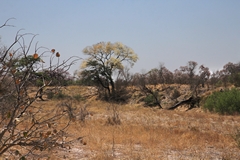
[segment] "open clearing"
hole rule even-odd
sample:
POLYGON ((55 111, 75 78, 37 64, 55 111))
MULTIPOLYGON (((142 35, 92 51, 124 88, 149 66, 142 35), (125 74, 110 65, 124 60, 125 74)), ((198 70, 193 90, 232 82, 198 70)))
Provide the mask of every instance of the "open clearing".
MULTIPOLYGON (((75 114, 77 117, 76 121, 68 128, 69 139, 73 138, 84 137, 73 142, 71 147, 61 148, 55 149, 51 151, 51 158, 58 159, 139 159, 222 159, 240 159, 240 150, 237 146, 235 140, 231 137, 240 127, 240 116, 226 116, 204 112, 199 107, 185 112, 185 108, 181 108, 172 111, 155 108, 147 108, 140 104, 115 104, 91 99, 84 102, 78 102, 73 104, 75 114), (79 120, 80 110, 85 105, 88 112, 84 123, 79 120), (121 125, 111 125, 110 121, 115 114, 119 115, 121 125)), ((49 106, 48 103, 54 103, 50 101, 43 102, 39 101, 39 103, 47 103, 43 106, 49 106)))
MULTIPOLYGON (((92 98, 84 101, 75 101, 71 103, 74 110, 74 115, 76 115, 76 119, 70 126, 66 132, 67 136, 66 141, 75 140, 69 145, 64 145, 45 152, 47 153, 50 159, 70 159, 74 160, 83 159, 105 159, 144 159, 183 160, 202 159, 206 160, 235 159, 240 159, 240 149, 232 137, 240 127, 240 116, 227 116, 204 112, 201 108, 196 108, 187 111, 182 107, 175 110, 167 110, 155 108, 151 108, 143 107, 143 104, 119 104, 109 103, 92 98), (80 122, 81 108, 86 107, 86 113, 85 122, 80 122), (111 125, 112 117, 118 117, 121 123, 120 125, 111 125)), ((35 105, 50 108, 56 106, 61 100, 50 100, 42 101, 38 100, 35 105)))

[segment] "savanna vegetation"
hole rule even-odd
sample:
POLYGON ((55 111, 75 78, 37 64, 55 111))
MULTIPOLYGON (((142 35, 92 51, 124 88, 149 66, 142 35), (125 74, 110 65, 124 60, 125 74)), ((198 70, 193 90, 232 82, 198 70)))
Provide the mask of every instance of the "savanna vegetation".
MULTIPOLYGON (((189 61, 184 65, 173 71, 168 70, 163 64, 145 73, 131 73, 130 68, 137 62, 138 57, 132 48, 119 42, 101 42, 84 48, 83 52, 88 58, 71 57, 66 60, 61 60, 60 52, 55 50, 37 46, 34 42, 36 35, 23 33, 20 31, 16 33, 15 40, 10 46, 0 46, 0 129, 0 158, 5 159, 240 159, 240 137, 240 105, 240 63, 235 64, 230 62, 223 66, 222 70, 211 73, 209 68, 194 61, 189 61), (81 67, 72 75, 67 71, 78 60, 82 62, 81 67)), ((9 18, 0 28, 2 30, 6 27, 11 27, 9 18)))

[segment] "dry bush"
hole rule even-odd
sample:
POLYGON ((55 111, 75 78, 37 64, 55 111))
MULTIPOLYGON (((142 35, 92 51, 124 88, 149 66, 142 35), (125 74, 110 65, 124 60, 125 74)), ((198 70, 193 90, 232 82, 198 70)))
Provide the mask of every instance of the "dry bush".
POLYGON ((79 118, 78 118, 81 122, 85 122, 86 117, 90 115, 89 111, 87 109, 87 104, 84 104, 82 108, 81 106, 79 113, 78 114, 79 118))
MULTIPOLYGON (((25 33, 21 34, 19 30, 16 35, 13 43, 8 47, 4 47, 0 51, 0 77, 1 81, 0 92, 0 106, 1 110, 0 123, 0 156, 7 158, 13 159, 17 158, 24 159, 31 156, 38 157, 44 156, 41 151, 50 150, 64 141, 62 139, 65 135, 65 131, 70 124, 71 120, 67 119, 68 113, 64 112, 64 110, 56 105, 53 107, 49 107, 44 105, 35 105, 39 100, 43 100, 43 96, 46 92, 47 86, 51 85, 52 80, 47 80, 44 74, 41 73, 44 71, 55 72, 59 70, 63 71, 67 71, 78 58, 70 57, 67 61, 60 62, 60 56, 59 52, 55 52, 55 49, 50 50, 44 47, 32 46, 36 35, 25 33), (35 86, 36 81, 40 82, 41 85, 35 86), (26 43, 28 39, 30 43, 26 43)), ((8 21, 6 21, 0 28, 3 29, 3 27, 8 26, 8 21)), ((61 85, 52 87, 57 91, 61 88, 61 85)), ((50 78, 56 79, 54 76, 50 78)))
POLYGON ((117 105, 112 104, 110 108, 110 109, 112 112, 112 113, 107 119, 107 120, 106 124, 109 125, 120 125, 121 123, 120 117, 119 116, 119 112, 117 106, 117 105))
POLYGON ((180 92, 176 89, 175 88, 171 96, 172 99, 176 99, 180 96, 181 96, 180 92))

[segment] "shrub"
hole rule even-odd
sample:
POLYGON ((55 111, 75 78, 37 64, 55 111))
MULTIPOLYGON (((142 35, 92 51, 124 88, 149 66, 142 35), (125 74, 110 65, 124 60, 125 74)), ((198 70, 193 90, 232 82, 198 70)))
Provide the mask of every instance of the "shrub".
POLYGON ((89 115, 89 111, 87 109, 87 105, 85 104, 84 106, 80 108, 80 112, 78 113, 79 117, 79 119, 81 122, 85 122, 86 117, 89 115))
POLYGON ((120 125, 121 123, 121 122, 118 109, 117 110, 117 106, 113 105, 112 108, 112 115, 110 117, 109 116, 107 120, 106 125, 120 125))
POLYGON ((238 148, 240 148, 240 131, 239 128, 236 132, 236 133, 233 134, 232 137, 235 141, 238 148))
POLYGON ((54 95, 53 98, 58 99, 65 99, 69 97, 69 96, 65 94, 60 91, 54 95))
POLYGON ((72 97, 77 101, 85 100, 86 99, 79 94, 75 95, 72 97))
POLYGON ((52 99, 54 96, 54 92, 50 91, 51 92, 47 92, 47 97, 48 99, 52 99))
POLYGON ((44 85, 43 81, 39 79, 37 79, 35 83, 36 83, 36 86, 40 87, 44 85))
POLYGON ((239 114, 240 112, 240 105, 239 107, 240 101, 240 91, 236 89, 232 89, 230 90, 215 92, 206 99, 204 103, 204 108, 212 112, 216 112, 222 114, 239 114))
POLYGON ((66 99, 68 96, 69 98, 69 96, 65 94, 60 91, 56 93, 55 93, 52 91, 51 91, 47 93, 47 98, 50 99, 66 99))
POLYGON ((172 99, 176 99, 180 96, 181 96, 180 92, 176 89, 174 89, 174 91, 171 96, 172 99))
POLYGON ((144 99, 145 105, 148 106, 153 107, 151 106, 156 106, 157 105, 156 100, 152 94, 148 94, 144 99))
MULTIPOLYGON (((18 31, 12 43, 11 42, 8 48, 0 44, 0 121, 0 159, 38 159, 38 157, 45 159, 50 154, 44 151, 49 151, 53 148, 66 143, 64 136, 66 136, 66 131, 72 119, 66 120, 69 112, 65 112, 65 108, 55 107, 49 107, 45 110, 41 105, 35 105, 38 98, 43 100, 42 96, 49 92, 48 87, 51 83, 52 79, 61 80, 54 74, 49 81, 41 74, 37 72, 42 71, 55 71, 62 70, 65 74, 78 58, 72 57, 65 61, 61 62, 59 53, 55 55, 55 49, 50 50, 44 47, 38 47, 37 44, 33 46, 34 40, 36 35, 29 33, 21 33, 18 31), (63 119, 65 123, 55 127, 54 125, 63 119), (31 41, 26 44, 26 39, 31 41), (46 65, 42 59, 44 57, 46 65), (38 87, 32 87, 37 84, 38 87)), ((57 83, 57 86, 50 88, 57 91, 62 87, 62 83, 57 83)), ((7 26, 9 19, 2 25, 0 25, 0 29, 7 26)))

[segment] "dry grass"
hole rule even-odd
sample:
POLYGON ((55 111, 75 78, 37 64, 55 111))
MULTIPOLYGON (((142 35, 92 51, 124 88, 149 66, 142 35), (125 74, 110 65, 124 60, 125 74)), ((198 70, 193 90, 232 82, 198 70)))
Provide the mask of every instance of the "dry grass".
MULTIPOLYGON (((240 116, 225 116, 203 112, 200 108, 188 111, 184 111, 180 109, 171 111, 154 108, 146 108, 139 104, 130 104, 118 105, 92 99, 79 102, 74 102, 74 113, 76 116, 83 105, 87 105, 87 109, 89 113, 84 123, 77 119, 68 129, 68 134, 71 135, 70 139, 75 139, 79 137, 84 137, 73 142, 70 148, 60 148, 52 150, 50 158, 53 159, 94 159, 98 160, 117 159, 190 159, 240 159, 240 151, 231 135, 238 129, 240 129, 240 116), (108 125, 108 118, 113 116, 113 106, 117 111, 122 124, 119 125, 108 125)), ((44 105, 50 108, 56 106, 57 100, 43 102, 39 101, 36 105, 44 105)), ((66 93, 78 94, 81 87, 71 87, 66 90, 66 93)), ((85 90, 79 93, 83 95, 89 91, 85 90)))
MULTIPOLYGON (((147 108, 142 107, 138 105, 118 105, 117 107, 121 121, 121 125, 108 125, 107 122, 108 117, 112 116, 111 106, 117 104, 109 104, 105 102, 97 101, 90 101, 88 105, 89 112, 94 113, 85 122, 84 124, 76 121, 75 124, 68 130, 76 136, 84 136, 83 140, 86 145, 75 146, 80 148, 85 147, 81 153, 85 156, 81 158, 92 159, 214 159, 223 159, 225 158, 236 159, 240 158, 239 148, 236 146, 235 142, 231 136, 240 126, 240 117, 236 116, 223 116, 203 112, 199 109, 194 109, 187 112, 183 111, 171 111, 147 108), (84 149, 86 150, 86 154, 84 153, 84 149)), ((71 152, 66 155, 71 159, 71 152)))

